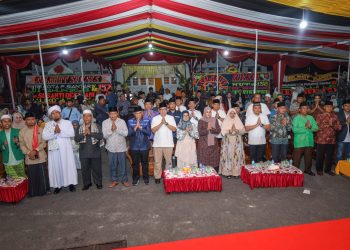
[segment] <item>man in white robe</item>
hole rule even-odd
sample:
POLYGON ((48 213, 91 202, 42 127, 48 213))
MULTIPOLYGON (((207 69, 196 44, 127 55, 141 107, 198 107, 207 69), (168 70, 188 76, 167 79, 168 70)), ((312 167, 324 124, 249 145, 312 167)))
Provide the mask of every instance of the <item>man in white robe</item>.
POLYGON ((77 173, 71 141, 71 137, 74 137, 74 130, 72 125, 70 121, 61 118, 61 110, 59 106, 56 105, 48 109, 48 113, 51 119, 45 126, 43 133, 43 139, 48 141, 48 168, 50 184, 50 187, 55 188, 54 194, 57 194, 61 191, 62 187, 66 187, 69 186, 69 189, 72 193, 76 190, 74 185, 77 185, 78 182, 77 173))

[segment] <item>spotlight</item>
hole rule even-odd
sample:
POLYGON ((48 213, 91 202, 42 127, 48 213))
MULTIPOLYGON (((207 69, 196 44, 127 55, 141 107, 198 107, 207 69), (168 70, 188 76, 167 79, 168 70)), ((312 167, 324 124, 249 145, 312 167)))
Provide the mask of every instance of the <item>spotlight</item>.
POLYGON ((229 51, 227 50, 225 50, 223 54, 225 55, 223 56, 228 56, 229 55, 229 51))
POLYGON ((305 20, 301 20, 300 24, 299 25, 300 30, 301 29, 305 29, 308 25, 308 22, 305 20))
POLYGON ((300 29, 305 29, 308 25, 307 19, 307 15, 305 14, 307 14, 305 9, 303 9, 302 18, 300 23, 299 26, 300 29))
POLYGON ((69 53, 67 49, 63 49, 62 52, 62 54, 67 55, 69 54, 67 53, 69 53))

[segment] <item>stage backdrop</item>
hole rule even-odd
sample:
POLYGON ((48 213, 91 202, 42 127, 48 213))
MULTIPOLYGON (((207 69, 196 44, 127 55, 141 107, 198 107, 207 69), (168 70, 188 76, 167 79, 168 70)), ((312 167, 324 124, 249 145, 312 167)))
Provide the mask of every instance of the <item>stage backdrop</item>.
POLYGON ((336 95, 337 90, 337 86, 338 72, 328 72, 330 73, 312 75, 303 73, 289 75, 285 75, 282 87, 282 93, 287 95, 291 95, 292 91, 291 87, 303 87, 305 92, 309 97, 313 97, 314 94, 318 93, 322 93, 325 97, 329 99, 332 95, 336 95))
MULTIPOLYGON (((236 93, 241 89, 244 94, 253 94, 254 86, 254 73, 245 72, 241 73, 219 74, 219 92, 224 90, 229 91, 236 93)), ((210 87, 213 87, 216 92, 216 82, 217 74, 212 74, 194 73, 193 76, 193 89, 195 93, 197 90, 208 91, 210 87)), ((256 92, 263 94, 269 93, 270 87, 270 73, 257 73, 257 83, 256 92)))
MULTIPOLYGON (((80 75, 46 75, 46 81, 48 96, 49 103, 52 104, 56 102, 61 99, 74 98, 78 94, 82 92, 82 81, 80 75)), ((105 93, 112 88, 111 81, 111 74, 103 74, 101 75, 97 74, 95 75, 84 75, 85 97, 88 98, 94 98, 96 94, 100 92, 105 93)), ((45 102, 45 97, 43 84, 41 76, 26 76, 26 91, 32 94, 33 99, 41 102, 45 102)))

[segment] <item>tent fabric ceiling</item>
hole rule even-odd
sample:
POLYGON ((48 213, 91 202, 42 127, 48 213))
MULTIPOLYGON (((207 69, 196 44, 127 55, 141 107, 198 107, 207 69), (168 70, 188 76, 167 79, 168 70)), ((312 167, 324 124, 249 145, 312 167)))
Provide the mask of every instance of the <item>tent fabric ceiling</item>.
POLYGON ((269 0, 269 1, 289 6, 294 7, 309 9, 310 9, 316 12, 322 13, 326 13, 329 15, 339 16, 350 17, 350 2, 347 0, 325 0, 321 1, 317 0, 307 0, 309 1, 301 0, 269 0))
MULTIPOLYGON (((190 59, 210 55, 217 49, 250 53, 254 51, 256 30, 258 30, 259 44, 259 53, 272 54, 285 54, 343 61, 347 59, 349 47, 347 43, 350 39, 350 19, 348 15, 340 11, 327 15, 326 3, 331 1, 323 0, 315 1, 315 11, 308 11, 309 27, 301 32, 298 27, 302 13, 301 7, 310 7, 297 4, 297 8, 288 6, 291 1, 285 0, 264 2, 256 0, 250 1, 233 1, 223 0, 219 1, 199 0, 118 0, 46 1, 32 0, 29 8, 28 1, 10 0, 0 1, 0 56, 19 55, 29 55, 38 53, 37 37, 36 31, 40 31, 42 48, 44 53, 59 51, 63 48, 70 49, 83 49, 96 56, 100 56, 107 61, 121 61, 146 55, 150 50, 147 45, 151 41, 153 45, 152 51, 160 58, 169 57, 190 59)), ((342 1, 345 6, 349 1, 342 1)))

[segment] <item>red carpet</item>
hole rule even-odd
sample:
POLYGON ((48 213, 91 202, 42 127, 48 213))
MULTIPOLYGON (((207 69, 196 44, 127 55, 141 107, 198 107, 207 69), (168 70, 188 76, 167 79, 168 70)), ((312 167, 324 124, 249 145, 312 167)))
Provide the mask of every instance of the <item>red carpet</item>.
POLYGON ((196 239, 171 242, 127 248, 131 250, 199 250, 233 249, 260 250, 262 249, 294 250, 306 249, 329 250, 350 250, 350 219, 342 219, 336 220, 302 225, 285 227, 233 234, 196 239))

